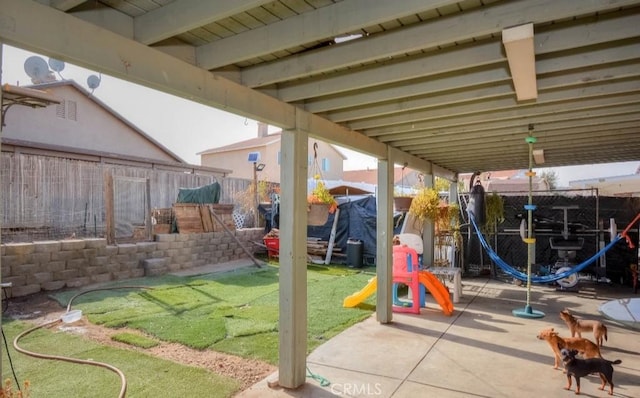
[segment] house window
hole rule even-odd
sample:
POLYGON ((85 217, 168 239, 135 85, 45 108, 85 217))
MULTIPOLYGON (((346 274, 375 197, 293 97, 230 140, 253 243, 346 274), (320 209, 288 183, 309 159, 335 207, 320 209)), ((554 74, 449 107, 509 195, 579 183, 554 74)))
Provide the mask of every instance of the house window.
POLYGON ((313 164, 313 157, 310 155, 308 155, 308 166, 312 166, 313 164))
POLYGON ((328 172, 330 168, 329 159, 327 158, 322 158, 321 166, 321 170, 324 172, 328 172))

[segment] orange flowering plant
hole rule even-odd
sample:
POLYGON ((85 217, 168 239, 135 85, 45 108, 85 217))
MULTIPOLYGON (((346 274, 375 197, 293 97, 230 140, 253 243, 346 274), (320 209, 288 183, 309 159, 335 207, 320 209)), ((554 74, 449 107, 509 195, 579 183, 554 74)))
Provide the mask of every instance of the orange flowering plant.
POLYGON ((315 182, 315 187, 308 196, 307 200, 309 204, 325 204, 329 205, 329 213, 333 214, 336 211, 338 204, 333 195, 329 191, 325 184, 320 180, 320 175, 314 176, 315 182))

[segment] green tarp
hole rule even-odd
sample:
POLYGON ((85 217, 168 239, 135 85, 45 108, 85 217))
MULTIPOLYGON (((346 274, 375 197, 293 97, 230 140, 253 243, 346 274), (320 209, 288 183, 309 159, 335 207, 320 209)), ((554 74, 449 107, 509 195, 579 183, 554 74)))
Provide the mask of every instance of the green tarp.
POLYGON ((197 188, 180 188, 176 202, 177 203, 181 203, 204 204, 219 203, 221 192, 221 185, 217 182, 197 188))

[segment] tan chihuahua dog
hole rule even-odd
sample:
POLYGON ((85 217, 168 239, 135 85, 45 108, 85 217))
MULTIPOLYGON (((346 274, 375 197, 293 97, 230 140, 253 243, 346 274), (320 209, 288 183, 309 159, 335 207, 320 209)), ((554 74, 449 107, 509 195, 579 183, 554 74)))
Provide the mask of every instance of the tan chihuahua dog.
POLYGON ((560 350, 564 348, 569 349, 574 349, 581 353, 584 358, 601 358, 600 350, 596 344, 585 338, 580 338, 576 337, 566 338, 560 337, 553 327, 539 331, 537 339, 544 340, 548 343, 554 354, 554 369, 558 368, 561 362, 561 357, 560 350))
POLYGON ((565 309, 560 312, 560 317, 567 325, 573 338, 577 334, 578 337, 582 337, 580 332, 587 332, 592 331, 597 344, 600 348, 603 344, 603 340, 607 341, 607 328, 602 322, 594 320, 586 320, 578 319, 571 314, 568 309, 565 309))

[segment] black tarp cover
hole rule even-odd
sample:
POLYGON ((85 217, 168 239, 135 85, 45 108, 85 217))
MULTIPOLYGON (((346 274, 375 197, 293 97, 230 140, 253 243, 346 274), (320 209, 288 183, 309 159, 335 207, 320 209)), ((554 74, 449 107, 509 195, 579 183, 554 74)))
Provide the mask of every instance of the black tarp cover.
MULTIPOLYGON (((351 239, 363 241, 363 256, 366 263, 371 264, 375 264, 376 250, 376 200, 374 196, 367 196, 361 199, 352 200, 339 204, 340 211, 336 228, 335 247, 341 248, 343 254, 347 254, 347 240, 351 239)), ((329 241, 335 216, 335 213, 330 215, 324 226, 308 226, 307 233, 308 237, 319 238, 325 241, 329 241)))

